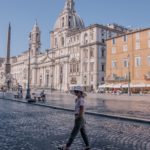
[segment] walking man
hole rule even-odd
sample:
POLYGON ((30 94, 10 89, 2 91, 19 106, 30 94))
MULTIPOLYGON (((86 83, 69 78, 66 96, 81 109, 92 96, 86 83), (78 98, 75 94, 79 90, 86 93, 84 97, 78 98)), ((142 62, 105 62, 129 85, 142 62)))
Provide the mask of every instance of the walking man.
POLYGON ((75 138, 79 132, 80 131, 82 137, 86 146, 87 147, 83 150, 90 150, 89 142, 85 127, 85 121, 84 117, 85 107, 84 105, 85 101, 84 97, 86 96, 86 92, 85 94, 81 86, 75 86, 73 90, 71 90, 71 93, 77 96, 77 98, 75 100, 75 120, 74 127, 68 140, 65 146, 62 146, 57 149, 62 150, 69 150, 75 138))

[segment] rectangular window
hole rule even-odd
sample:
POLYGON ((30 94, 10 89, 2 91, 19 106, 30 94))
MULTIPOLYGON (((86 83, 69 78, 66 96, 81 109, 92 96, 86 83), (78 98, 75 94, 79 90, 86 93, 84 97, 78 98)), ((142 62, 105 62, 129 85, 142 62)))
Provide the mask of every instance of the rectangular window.
POLYGON ((57 48, 57 38, 55 38, 55 45, 57 48))
POLYGON ((148 48, 150 48, 150 38, 148 41, 148 48))
POLYGON ((127 42, 127 35, 124 35, 123 37, 123 41, 126 42, 127 42))
POLYGON ((135 57, 135 66, 137 67, 141 66, 141 57, 135 57))
POLYGON ((90 72, 93 72, 94 70, 94 62, 91 62, 90 65, 90 72))
POLYGON ((73 64, 73 73, 77 72, 76 71, 76 66, 77 65, 73 64))
POLYGON ((112 61, 112 68, 117 68, 117 62, 116 61, 112 61))
POLYGON ((116 52, 116 48, 114 47, 112 47, 112 54, 115 54, 116 52))
POLYGON ((125 73, 124 77, 127 81, 129 78, 129 73, 125 73))
POLYGON ((91 82, 93 82, 93 75, 91 75, 91 82))
POLYGON ((102 48, 101 55, 101 57, 105 57, 105 50, 106 49, 102 48))
POLYGON ((148 32, 148 37, 150 40, 150 29, 148 32))
POLYGON ((87 58, 88 58, 88 50, 84 50, 84 57, 87 58))
POLYGON ((116 43, 116 41, 114 37, 112 40, 112 44, 115 45, 116 43))
POLYGON ((123 66, 126 68, 128 68, 129 63, 128 65, 128 59, 124 59, 123 62, 123 66))
POLYGON ((140 40, 140 33, 138 33, 140 32, 136 33, 136 40, 140 40))
POLYGON ((79 72, 79 64, 77 64, 77 72, 79 72))
POLYGON ((150 56, 148 56, 148 64, 150 67, 150 56))
POLYGON ((128 51, 128 46, 127 45, 123 45, 123 50, 124 52, 128 51))
POLYGON ((136 42, 136 48, 135 46, 136 50, 140 49, 140 42, 136 42))
POLYGON ((84 71, 87 72, 87 63, 84 63, 83 67, 84 65, 84 71))
POLYGON ((73 65, 71 63, 70 68, 70 73, 73 73, 73 65))
POLYGON ((64 16, 62 19, 62 27, 64 27, 64 16))
POLYGON ((91 40, 95 39, 94 38, 94 35, 93 30, 90 34, 91 40))
POLYGON ((94 57, 94 51, 92 47, 90 50, 90 57, 94 57))
POLYGON ((101 64, 101 71, 105 71, 105 65, 103 64, 101 64))
POLYGON ((101 81, 104 81, 104 77, 103 78, 102 76, 101 81))

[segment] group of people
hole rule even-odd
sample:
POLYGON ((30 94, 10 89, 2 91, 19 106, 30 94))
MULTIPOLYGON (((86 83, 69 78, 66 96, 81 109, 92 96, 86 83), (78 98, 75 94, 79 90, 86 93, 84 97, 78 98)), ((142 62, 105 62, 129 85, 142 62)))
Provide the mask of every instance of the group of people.
POLYGON ((42 99, 44 102, 46 98, 46 96, 44 90, 40 93, 41 100, 42 99))
POLYGON ((18 98, 23 98, 23 90, 21 85, 18 85, 17 94, 18 94, 18 98))

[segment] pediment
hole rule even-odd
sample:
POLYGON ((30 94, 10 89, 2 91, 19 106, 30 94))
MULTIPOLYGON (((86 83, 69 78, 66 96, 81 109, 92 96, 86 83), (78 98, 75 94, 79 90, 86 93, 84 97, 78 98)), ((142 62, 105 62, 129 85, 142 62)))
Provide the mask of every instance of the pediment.
POLYGON ((41 60, 41 63, 46 63, 51 61, 51 59, 47 56, 41 60))

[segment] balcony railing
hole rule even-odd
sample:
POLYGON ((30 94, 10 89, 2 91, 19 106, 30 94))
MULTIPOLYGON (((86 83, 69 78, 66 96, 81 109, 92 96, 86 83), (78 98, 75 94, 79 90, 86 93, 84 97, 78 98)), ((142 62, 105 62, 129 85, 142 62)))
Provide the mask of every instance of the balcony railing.
POLYGON ((145 75, 144 76, 145 80, 150 80, 150 73, 149 73, 145 75))
POLYGON ((104 81, 109 82, 126 82, 130 79, 127 77, 120 77, 116 75, 114 76, 110 76, 106 77, 106 80, 104 81))

